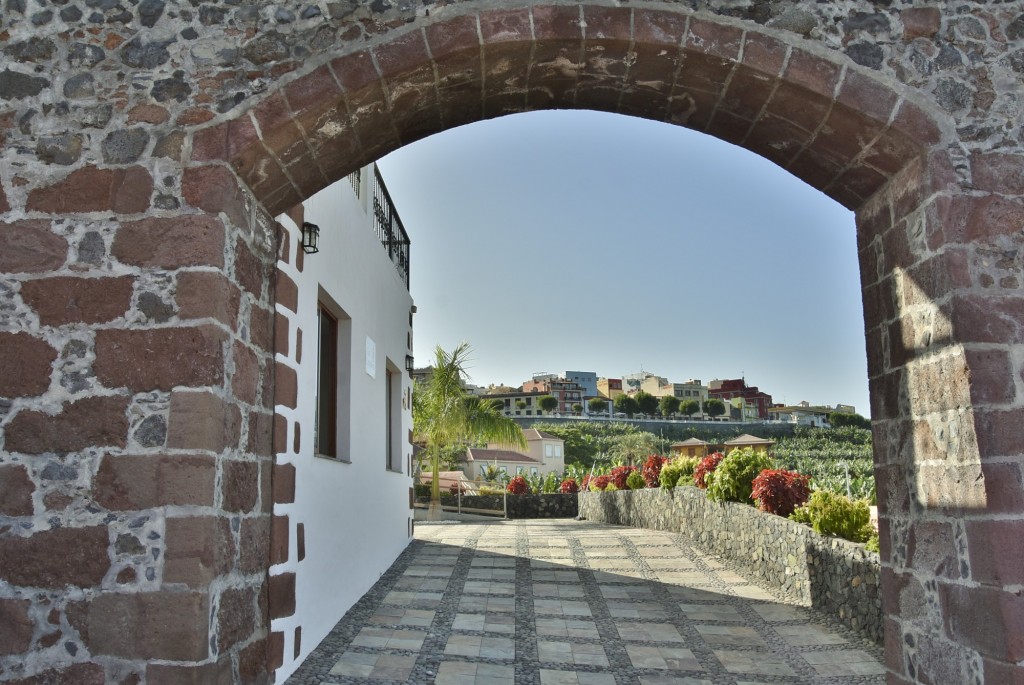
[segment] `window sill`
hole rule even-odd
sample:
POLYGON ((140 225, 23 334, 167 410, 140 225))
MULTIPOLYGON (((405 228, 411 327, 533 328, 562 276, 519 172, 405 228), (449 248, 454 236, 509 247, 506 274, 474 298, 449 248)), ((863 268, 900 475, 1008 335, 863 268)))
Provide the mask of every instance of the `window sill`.
POLYGON ((314 457, 321 460, 339 463, 344 464, 352 464, 351 460, 345 458, 319 454, 314 454, 314 457))

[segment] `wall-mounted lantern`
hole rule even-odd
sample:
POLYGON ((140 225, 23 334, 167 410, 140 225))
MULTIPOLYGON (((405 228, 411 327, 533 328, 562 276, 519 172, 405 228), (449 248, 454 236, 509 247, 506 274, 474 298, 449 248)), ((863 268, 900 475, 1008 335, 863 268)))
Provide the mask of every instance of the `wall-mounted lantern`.
POLYGON ((405 355, 405 369, 409 372, 411 377, 414 368, 414 357, 411 355, 405 355))
POLYGON ((305 221, 302 225, 302 245, 303 251, 307 254, 313 254, 319 252, 318 243, 320 229, 318 225, 305 221))

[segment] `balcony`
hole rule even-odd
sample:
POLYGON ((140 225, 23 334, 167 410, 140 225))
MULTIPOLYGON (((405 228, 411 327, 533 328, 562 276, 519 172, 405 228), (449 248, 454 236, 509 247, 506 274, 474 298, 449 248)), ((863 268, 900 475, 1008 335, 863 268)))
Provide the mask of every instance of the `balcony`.
POLYGON ((407 289, 409 288, 410 246, 410 241, 384 182, 375 164, 372 190, 374 224, 378 237, 403 280, 407 289))

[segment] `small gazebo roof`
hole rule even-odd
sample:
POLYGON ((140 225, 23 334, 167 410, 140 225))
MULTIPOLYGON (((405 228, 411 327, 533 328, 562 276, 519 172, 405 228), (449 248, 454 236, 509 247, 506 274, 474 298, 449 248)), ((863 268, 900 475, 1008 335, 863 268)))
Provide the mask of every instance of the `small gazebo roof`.
POLYGON ((733 446, 770 445, 775 444, 775 441, 747 434, 744 434, 724 443, 724 445, 732 447, 733 446))
POLYGON ((688 439, 681 442, 672 443, 671 447, 679 447, 702 446, 707 446, 712 444, 694 437, 688 439))

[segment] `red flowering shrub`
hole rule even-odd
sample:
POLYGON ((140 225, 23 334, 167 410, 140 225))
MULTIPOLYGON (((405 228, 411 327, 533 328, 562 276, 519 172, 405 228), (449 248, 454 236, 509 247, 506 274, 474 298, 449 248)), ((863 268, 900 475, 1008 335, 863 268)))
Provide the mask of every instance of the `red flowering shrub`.
POLYGON ((693 477, 695 483, 698 488, 704 489, 708 486, 705 480, 706 476, 715 470, 721 461, 725 458, 723 454, 717 452, 704 457, 700 462, 694 471, 693 477))
POLYGON ((599 475, 590 480, 590 485, 591 489, 595 489, 600 491, 604 491, 607 488, 611 481, 611 477, 608 475, 599 475))
POLYGON ((753 487, 751 498, 757 500, 759 508, 763 511, 782 516, 788 517, 794 510, 807 502, 810 496, 809 476, 793 471, 765 469, 753 481, 753 487))
POLYGON ((580 489, 584 491, 590 490, 589 489, 592 478, 592 474, 588 474, 584 476, 584 477, 580 485, 580 489))
POLYGON ((663 465, 669 460, 658 455, 651 454, 645 462, 642 468, 642 474, 647 488, 655 488, 660 486, 660 475, 663 465))
POLYGON ((570 477, 562 481, 559 488, 559 492, 566 494, 571 494, 578 493, 580 489, 574 478, 570 477))
POLYGON ((611 480, 619 490, 624 490, 628 489, 627 481, 629 474, 638 469, 634 466, 616 466, 611 471, 609 475, 611 480))
POLYGON ((520 475, 517 475, 510 480, 507 487, 508 492, 515 495, 525 494, 528 490, 528 485, 524 477, 520 475))

